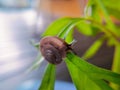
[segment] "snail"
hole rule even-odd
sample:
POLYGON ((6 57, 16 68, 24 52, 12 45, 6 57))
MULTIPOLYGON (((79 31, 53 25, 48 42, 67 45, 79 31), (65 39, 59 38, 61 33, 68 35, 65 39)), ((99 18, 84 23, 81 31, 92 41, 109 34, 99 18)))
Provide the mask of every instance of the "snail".
POLYGON ((67 51, 70 49, 68 44, 62 39, 55 36, 48 36, 43 38, 42 38, 40 42, 40 50, 42 55, 45 59, 46 60, 50 63, 54 64, 58 64, 62 62, 63 58, 67 57, 66 56, 67 51))

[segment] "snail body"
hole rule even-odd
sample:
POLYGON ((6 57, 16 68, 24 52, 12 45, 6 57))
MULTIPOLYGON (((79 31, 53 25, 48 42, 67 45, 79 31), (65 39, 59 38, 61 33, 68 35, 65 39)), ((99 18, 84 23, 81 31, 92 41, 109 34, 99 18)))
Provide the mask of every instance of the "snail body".
POLYGON ((61 63, 63 59, 66 55, 66 53, 68 50, 68 44, 63 40, 55 36, 50 36, 46 37, 42 39, 41 38, 40 45, 40 49, 41 53, 47 61, 53 64, 57 64, 61 63))

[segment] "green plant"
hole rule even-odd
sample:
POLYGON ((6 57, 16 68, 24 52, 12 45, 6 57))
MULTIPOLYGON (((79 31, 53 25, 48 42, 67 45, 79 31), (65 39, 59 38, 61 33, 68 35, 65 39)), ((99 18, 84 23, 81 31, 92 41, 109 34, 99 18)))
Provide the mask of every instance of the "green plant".
MULTIPOLYGON (((120 90, 120 43, 120 28, 111 20, 111 16, 113 16, 119 20, 120 18, 120 14, 119 16, 120 10, 120 0, 89 0, 87 5, 86 8, 85 15, 84 17, 76 18, 72 18, 66 17, 68 18, 62 18, 55 21, 50 25, 48 27, 44 33, 43 32, 42 37, 49 36, 57 36, 63 39, 68 43, 70 43, 74 41, 74 39, 72 35, 73 33, 74 27, 76 27, 80 33, 84 34, 86 36, 95 36, 99 34, 99 33, 103 33, 103 34, 99 39, 95 41, 85 53, 82 58, 81 58, 77 56, 73 53, 72 52, 68 52, 64 61, 65 62, 67 66, 71 76, 74 84, 75 84, 77 90, 120 90), (106 40, 109 46, 114 46, 115 48, 114 58, 113 60, 112 71, 111 71, 104 69, 98 67, 88 63, 86 60, 92 57, 98 51, 101 46, 106 40), (92 9, 91 14, 91 15, 88 14, 89 8, 92 9), (102 22, 104 21, 105 23, 102 22)), ((51 64, 49 63, 47 67, 41 84, 39 90, 54 90, 55 76, 55 71, 56 65, 51 64)), ((40 64, 41 57, 40 56, 37 60, 37 63, 34 64, 34 68, 40 64)), ((34 45, 36 46, 38 49, 39 44, 34 45)))

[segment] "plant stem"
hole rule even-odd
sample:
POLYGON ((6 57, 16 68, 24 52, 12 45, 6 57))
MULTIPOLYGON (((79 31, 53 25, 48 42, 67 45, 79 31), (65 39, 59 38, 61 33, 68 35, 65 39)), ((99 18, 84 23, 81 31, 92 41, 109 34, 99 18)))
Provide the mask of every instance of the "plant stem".
POLYGON ((101 30, 107 35, 109 36, 107 37, 111 37, 112 36, 118 45, 119 43, 120 45, 120 37, 118 36, 114 33, 113 33, 111 29, 109 29, 100 23, 92 19, 85 19, 91 22, 93 22, 93 24, 98 25, 96 26, 100 28, 100 30, 101 30))
POLYGON ((109 37, 111 37, 112 36, 116 42, 116 44, 120 45, 120 37, 115 34, 116 33, 113 33, 111 29, 109 29, 102 24, 96 21, 91 18, 81 18, 83 19, 79 18, 75 18, 75 19, 79 19, 81 22, 81 20, 85 20, 91 22, 96 26, 109 37))
POLYGON ((107 36, 111 38, 112 37, 115 41, 116 46, 117 44, 120 45, 120 38, 116 33, 112 32, 112 30, 106 27, 102 24, 96 21, 91 18, 72 18, 72 21, 68 23, 68 25, 58 34, 58 38, 59 37, 65 38, 64 37, 63 33, 64 35, 66 31, 67 32, 65 36, 67 35, 67 34, 71 29, 72 28, 79 22, 83 20, 88 21, 93 23, 91 24, 93 24, 99 28, 101 28, 99 29, 107 35, 107 36), (63 35, 63 36, 62 37, 62 35, 63 35))
POLYGON ((95 0, 98 5, 101 9, 105 17, 104 20, 105 18, 108 28, 112 29, 110 30, 113 34, 114 33, 118 35, 116 28, 116 27, 112 21, 108 12, 106 9, 106 8, 102 2, 102 0, 95 0))

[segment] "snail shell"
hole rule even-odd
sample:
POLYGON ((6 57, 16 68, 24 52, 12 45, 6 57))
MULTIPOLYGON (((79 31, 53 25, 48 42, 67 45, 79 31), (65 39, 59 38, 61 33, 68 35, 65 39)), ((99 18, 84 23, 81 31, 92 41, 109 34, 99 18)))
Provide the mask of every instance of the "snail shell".
POLYGON ((41 39, 40 44, 40 49, 41 53, 47 61, 53 64, 57 64, 61 63, 62 59, 66 56, 66 53, 68 49, 67 45, 68 47, 68 45, 65 41, 55 36, 47 36, 49 37, 44 37, 46 38, 41 39))

